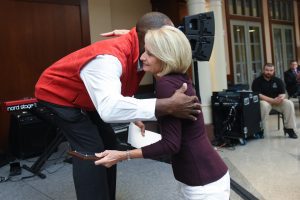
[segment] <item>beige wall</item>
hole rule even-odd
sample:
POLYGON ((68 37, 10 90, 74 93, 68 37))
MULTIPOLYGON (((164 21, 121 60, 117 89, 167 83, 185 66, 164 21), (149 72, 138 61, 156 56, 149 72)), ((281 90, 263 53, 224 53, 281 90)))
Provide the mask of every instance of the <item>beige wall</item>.
POLYGON ((102 39, 99 35, 100 33, 112 30, 111 19, 111 11, 110 0, 100 0, 102 1, 96 0, 88 0, 89 13, 90 33, 91 37, 91 41, 92 43, 102 39))
MULTIPOLYGON (((148 12, 152 9, 150 0, 88 0, 89 6, 89 15, 90 27, 91 41, 92 43, 101 40, 106 39, 98 35, 101 33, 110 31, 116 29, 129 29, 135 26, 135 24, 139 17, 148 12)), ((152 75, 147 74, 143 79, 141 84, 145 85, 146 84, 152 84, 152 75)))
POLYGON ((129 29, 133 27, 140 16, 147 12, 151 11, 151 5, 150 0, 88 0, 89 6, 90 23, 90 27, 91 41, 95 42, 105 38, 98 35, 104 32, 110 31, 114 29, 129 29))

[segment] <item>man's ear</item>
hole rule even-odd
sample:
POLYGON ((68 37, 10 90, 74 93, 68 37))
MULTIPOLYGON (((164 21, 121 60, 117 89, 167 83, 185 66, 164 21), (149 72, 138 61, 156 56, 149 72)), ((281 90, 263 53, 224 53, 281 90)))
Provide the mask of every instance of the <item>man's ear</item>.
POLYGON ((144 52, 144 48, 145 42, 144 43, 145 33, 143 32, 137 32, 139 44, 139 51, 140 55, 144 52))

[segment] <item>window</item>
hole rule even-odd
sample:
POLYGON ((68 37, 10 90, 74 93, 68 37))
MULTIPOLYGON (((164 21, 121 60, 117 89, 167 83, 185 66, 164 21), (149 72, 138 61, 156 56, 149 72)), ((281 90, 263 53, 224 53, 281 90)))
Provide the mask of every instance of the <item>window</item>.
POLYGON ((230 21, 231 48, 232 58, 233 82, 236 84, 247 84, 251 85, 252 81, 261 74, 262 66, 264 62, 264 55, 262 43, 262 30, 261 26, 262 14, 262 0, 227 0, 227 5, 230 21))
POLYGON ((253 22, 239 21, 231 21, 232 42, 233 52, 233 58, 234 80, 235 84, 251 84, 253 80, 261 74, 261 70, 263 63, 263 54, 261 42, 261 28, 260 23, 253 22))
POLYGON ((273 47, 272 49, 274 57, 274 62, 276 69, 276 75, 283 78, 283 72, 289 68, 289 61, 295 59, 296 54, 295 49, 294 24, 293 0, 268 0, 269 11, 270 15, 270 23, 272 26, 272 33, 273 39, 272 43, 273 47))
POLYGON ((261 3, 260 0, 229 0, 229 13, 232 15, 249 16, 256 17, 260 17, 261 15, 261 6, 260 8, 261 3))
POLYGON ((293 22, 293 1, 291 0, 269 0, 269 9, 270 15, 272 20, 280 20, 293 22))
POLYGON ((294 41, 293 26, 287 25, 278 25, 274 24, 273 26, 272 24, 273 40, 274 51, 275 63, 274 61, 277 76, 283 78, 283 72, 289 68, 289 62, 294 59, 295 59, 295 52, 294 41))

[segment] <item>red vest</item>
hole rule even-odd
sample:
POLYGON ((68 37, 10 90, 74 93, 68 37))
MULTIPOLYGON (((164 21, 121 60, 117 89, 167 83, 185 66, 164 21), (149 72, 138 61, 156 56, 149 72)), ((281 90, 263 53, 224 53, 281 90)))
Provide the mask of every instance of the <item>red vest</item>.
POLYGON ((121 81, 122 85, 121 92, 123 96, 132 96, 137 90, 140 82, 145 72, 137 72, 137 66, 139 54, 139 45, 136 31, 134 27, 128 34, 119 37, 97 42, 84 48, 70 54, 56 62, 46 69, 42 74, 35 87, 35 95, 37 99, 64 106, 84 108, 85 109, 91 110, 95 109, 93 104, 80 77, 80 71, 86 64, 97 56, 106 54, 114 56, 118 58, 122 65, 122 70, 121 81))

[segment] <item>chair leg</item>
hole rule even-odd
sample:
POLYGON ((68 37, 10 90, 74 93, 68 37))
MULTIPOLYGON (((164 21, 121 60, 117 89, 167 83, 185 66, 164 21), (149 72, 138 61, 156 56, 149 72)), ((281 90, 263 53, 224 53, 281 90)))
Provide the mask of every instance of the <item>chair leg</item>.
POLYGON ((280 113, 278 113, 278 130, 280 130, 280 113))

